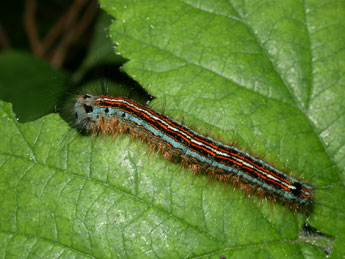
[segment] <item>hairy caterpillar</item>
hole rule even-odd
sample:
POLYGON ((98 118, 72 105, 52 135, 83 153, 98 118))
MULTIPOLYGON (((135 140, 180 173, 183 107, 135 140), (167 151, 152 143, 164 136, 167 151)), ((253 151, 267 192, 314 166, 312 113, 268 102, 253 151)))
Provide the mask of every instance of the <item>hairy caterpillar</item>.
POLYGON ((234 146, 225 144, 196 132, 179 122, 149 108, 141 105, 126 97, 96 96, 85 94, 77 97, 74 109, 76 124, 83 130, 96 134, 109 134, 130 132, 132 136, 148 141, 149 145, 156 149, 168 159, 176 161, 181 161, 197 174, 204 172, 224 181, 228 181, 240 186, 244 190, 250 193, 264 194, 285 204, 293 210, 309 210, 313 202, 313 189, 310 185, 292 177, 273 167, 264 161, 234 146))

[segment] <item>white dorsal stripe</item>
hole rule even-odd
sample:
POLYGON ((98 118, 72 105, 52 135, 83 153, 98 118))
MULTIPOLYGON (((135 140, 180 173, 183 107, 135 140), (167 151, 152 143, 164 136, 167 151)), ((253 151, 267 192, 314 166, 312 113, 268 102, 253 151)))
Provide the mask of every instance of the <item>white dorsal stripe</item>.
MULTIPOLYGON (((186 138, 192 143, 196 144, 196 145, 204 147, 210 151, 218 155, 233 159, 243 165, 259 172, 266 177, 271 179, 291 189, 296 189, 296 187, 287 183, 272 175, 254 166, 246 161, 234 156, 228 154, 214 148, 210 146, 205 143, 198 141, 184 132, 172 126, 165 121, 158 117, 154 114, 147 110, 139 107, 132 103, 120 98, 119 99, 103 98, 98 98, 95 100, 100 102, 104 101, 115 102, 119 102, 127 105, 136 109, 152 118, 157 121, 158 121, 169 129, 184 136, 186 138)), ((180 124, 179 126, 183 126, 178 122, 174 121, 176 124, 180 124)), ((249 155, 240 154, 243 156, 247 156, 249 155)), ((275 173, 280 174, 279 171, 275 173)), ((252 160, 254 159, 250 157, 252 160)))

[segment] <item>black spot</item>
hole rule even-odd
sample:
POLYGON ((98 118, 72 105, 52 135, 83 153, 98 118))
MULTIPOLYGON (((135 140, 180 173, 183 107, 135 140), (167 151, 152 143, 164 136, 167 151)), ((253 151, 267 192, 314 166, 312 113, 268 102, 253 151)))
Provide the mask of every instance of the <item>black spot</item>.
POLYGON ((295 182, 294 185, 295 188, 296 189, 292 190, 292 192, 295 197, 299 197, 301 196, 302 188, 302 184, 298 182, 295 182))
POLYGON ((122 115, 123 119, 125 117, 125 113, 122 113, 121 117, 122 115))
POLYGON ((91 98, 91 96, 86 94, 84 95, 84 99, 91 98))
POLYGON ((84 108, 86 113, 90 113, 94 111, 93 110, 92 106, 91 106, 84 104, 84 108))
POLYGON ((75 115, 75 119, 78 119, 78 113, 76 111, 75 115))
POLYGON ((107 113, 109 112, 109 109, 107 108, 105 108, 104 112, 107 113))

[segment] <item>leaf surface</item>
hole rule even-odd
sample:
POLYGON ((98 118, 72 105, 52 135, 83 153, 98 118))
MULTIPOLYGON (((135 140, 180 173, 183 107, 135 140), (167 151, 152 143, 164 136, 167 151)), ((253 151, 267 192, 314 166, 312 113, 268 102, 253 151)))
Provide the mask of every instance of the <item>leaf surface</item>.
POLYGON ((343 200, 345 196, 344 183, 344 85, 345 35, 341 32, 344 27, 345 8, 342 1, 327 2, 320 5, 320 1, 273 1, 267 2, 247 1, 118 1, 102 0, 102 7, 117 19, 110 28, 110 36, 118 45, 117 51, 129 60, 123 69, 157 98, 150 105, 204 133, 228 143, 236 141, 238 146, 266 159, 280 168, 287 168, 290 174, 303 178, 315 187, 315 205, 309 219, 301 213, 296 215, 277 204, 271 204, 246 195, 230 186, 209 179, 205 176, 197 177, 187 170, 164 159, 139 141, 125 136, 93 138, 76 134, 56 115, 47 116, 33 123, 19 124, 15 119, 8 104, 2 104, 0 111, 0 206, 0 251, 4 254, 22 253, 23 257, 33 254, 110 258, 119 257, 188 257, 207 256, 217 258, 222 255, 236 258, 261 257, 321 258, 326 256, 316 236, 307 237, 300 234, 305 222, 328 235, 326 239, 335 240, 331 255, 336 258, 344 253, 345 210, 343 200))

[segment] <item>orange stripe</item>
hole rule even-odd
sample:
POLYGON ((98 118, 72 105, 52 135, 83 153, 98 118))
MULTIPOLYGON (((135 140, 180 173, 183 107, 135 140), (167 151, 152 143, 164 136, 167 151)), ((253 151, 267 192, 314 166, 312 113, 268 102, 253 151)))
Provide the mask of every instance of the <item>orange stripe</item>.
MULTIPOLYGON (((134 113, 138 113, 145 117, 149 121, 151 122, 150 125, 156 129, 159 129, 153 125, 152 122, 157 122, 162 128, 171 133, 176 134, 186 141, 189 145, 191 140, 189 140, 179 133, 171 130, 166 126, 160 122, 153 119, 148 115, 134 108, 138 106, 138 107, 147 111, 162 119, 171 126, 176 128, 182 131, 192 137, 194 136, 187 131, 175 124, 155 112, 137 104, 132 102, 127 99, 120 98, 132 104, 134 107, 130 106, 127 104, 119 102, 103 100, 102 102, 110 105, 109 106, 99 105, 103 108, 111 108, 111 104, 112 105, 124 106, 130 110, 135 114, 138 119, 142 119, 134 113)), ((194 147, 201 149, 215 157, 217 157, 227 161, 229 161, 255 174, 259 177, 269 182, 276 184, 285 190, 289 191, 289 188, 276 181, 272 179, 268 178, 256 170, 249 167, 245 166, 241 163, 226 157, 216 155, 215 153, 203 147, 196 144, 191 144, 194 147)), ((238 155, 224 150, 226 154, 227 153, 237 157, 243 160, 248 162, 257 168, 259 168, 268 173, 275 175, 270 171, 258 166, 253 162, 249 160, 244 157, 238 155)), ((224 151, 221 149, 217 146, 213 145, 209 142, 204 141, 196 137, 193 137, 206 144, 211 146, 220 151, 224 151)), ((163 141, 169 145, 169 147, 177 151, 180 150, 172 147, 170 143, 163 141)), ((204 157, 206 156, 195 150, 195 152, 204 157)), ((155 136, 144 128, 142 128, 152 136, 155 136)), ((229 165, 221 161, 218 162, 228 166, 229 165)), ((100 105, 101 102, 98 101, 94 103, 100 105)), ((171 136, 175 141, 180 142, 172 136, 171 136)), ((278 178, 282 180, 286 179, 276 176, 278 178)), ((290 184, 292 184, 288 181, 284 181, 290 184)), ((252 177, 252 175, 248 174, 252 177)))

